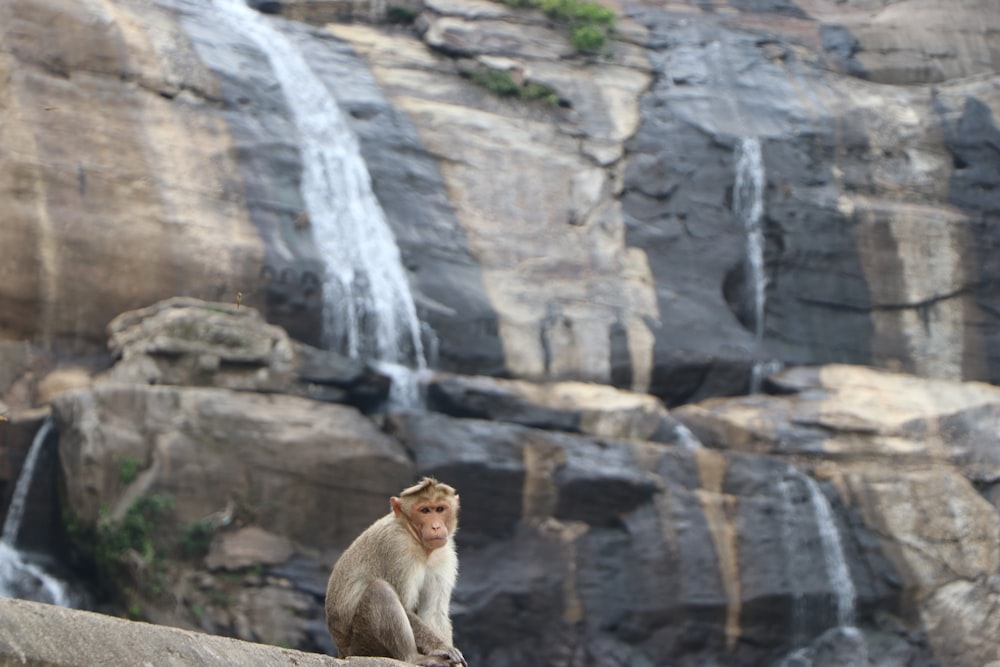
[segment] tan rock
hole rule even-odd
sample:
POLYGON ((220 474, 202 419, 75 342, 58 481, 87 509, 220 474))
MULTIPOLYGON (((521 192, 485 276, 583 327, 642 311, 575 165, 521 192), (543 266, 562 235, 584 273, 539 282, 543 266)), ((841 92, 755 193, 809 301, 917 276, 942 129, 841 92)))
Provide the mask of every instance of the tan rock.
POLYGON ((38 382, 36 389, 36 400, 38 405, 48 405, 59 394, 69 390, 83 388, 89 386, 92 381, 91 373, 87 369, 76 367, 66 367, 57 369, 48 374, 38 382))
POLYGON ((274 565, 284 562, 294 554, 294 547, 288 539, 268 532, 256 526, 249 526, 233 532, 222 533, 213 540, 205 562, 206 566, 211 570, 223 569, 228 570, 237 570, 257 565, 274 565))
POLYGON ((484 19, 470 21, 452 16, 445 16, 431 21, 429 28, 423 37, 428 45, 445 52, 461 54, 479 53, 497 55, 516 55, 531 59, 558 59, 572 55, 576 51, 566 38, 542 26, 484 19))
POLYGON ((60 458, 67 485, 67 504, 86 525, 96 521, 103 506, 118 517, 143 493, 160 493, 174 496, 173 514, 179 525, 188 524, 235 502, 238 511, 266 531, 318 549, 343 546, 387 508, 387 498, 412 480, 413 466, 402 447, 353 408, 292 397, 223 390, 109 384, 62 394, 55 399, 53 410, 60 432, 60 458), (123 481, 119 468, 127 460, 138 462, 139 471, 132 482, 123 481))
POLYGON ((990 0, 966 0, 962 2, 945 4, 928 0, 910 0, 878 7, 874 12, 865 10, 841 13, 838 18, 855 36, 858 41, 856 56, 872 80, 885 83, 905 84, 930 83, 996 72, 1000 57, 992 36, 1000 27, 1000 18, 990 0))
POLYGON ((1000 644, 996 641, 1000 634, 1000 578, 995 574, 989 577, 956 581, 941 587, 928 597, 921 607, 921 616, 936 656, 941 664, 958 667, 1000 667, 1000 644))
POLYGON ((258 311, 250 307, 228 303, 206 302, 191 298, 172 298, 144 308, 120 314, 108 325, 110 349, 120 359, 104 379, 116 383, 204 385, 247 390, 272 390, 288 387, 294 378, 295 347, 285 330, 266 323, 258 311))
POLYGON ((785 394, 710 400, 678 408, 672 412, 705 442, 720 447, 749 451, 791 454, 823 454, 846 458, 904 457, 911 461, 940 460, 1000 465, 1000 458, 974 425, 964 423, 964 413, 974 423, 978 412, 1000 410, 1000 388, 984 383, 935 380, 858 366, 832 365, 820 367, 800 367, 777 374, 773 380, 785 394))
POLYGON ((53 342, 60 338, 82 337, 103 346, 103 325, 123 310, 179 293, 211 297, 221 285, 224 293, 235 294, 240 285, 254 284, 262 264, 263 246, 242 205, 224 196, 239 168, 232 160, 232 145, 224 120, 217 113, 206 113, 204 102, 192 98, 185 104, 175 104, 180 85, 210 93, 216 84, 194 55, 168 12, 135 9, 126 3, 82 3, 71 0, 15 0, 0 7, 1 39, 10 46, 0 51, 0 78, 6 82, 0 112, 0 142, 8 148, 0 165, 0 198, 8 203, 0 233, 0 302, 5 310, 3 337, 53 342))
POLYGON ((894 563, 903 580, 903 587, 910 599, 916 600, 956 580, 975 580, 995 574, 1000 566, 1000 526, 996 508, 981 496, 967 479, 955 470, 943 467, 909 471, 881 466, 853 467, 844 473, 847 501, 860 512, 865 522, 881 540, 884 552, 894 563))
POLYGON ((578 382, 555 382, 537 383, 480 376, 463 376, 438 374, 428 380, 428 400, 433 409, 459 416, 469 416, 506 421, 542 428, 575 432, 600 437, 642 440, 678 441, 678 424, 655 396, 616 389, 607 385, 578 382))

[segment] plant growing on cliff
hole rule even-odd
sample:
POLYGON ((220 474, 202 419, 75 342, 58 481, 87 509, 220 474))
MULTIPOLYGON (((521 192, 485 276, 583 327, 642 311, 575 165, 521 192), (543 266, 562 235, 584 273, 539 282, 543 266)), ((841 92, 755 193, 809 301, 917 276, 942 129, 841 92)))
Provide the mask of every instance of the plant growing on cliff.
POLYGON ((136 587, 154 595, 162 592, 166 578, 166 570, 162 555, 169 541, 166 521, 173 506, 173 496, 162 494, 150 494, 137 499, 121 518, 112 519, 104 507, 96 525, 88 526, 79 521, 69 508, 64 509, 63 518, 75 555, 95 568, 98 584, 106 593, 118 598, 123 596, 127 600, 132 597, 136 587))
POLYGON ((118 461, 118 467, 119 477, 122 483, 128 485, 137 478, 140 465, 140 461, 132 457, 124 457, 118 461))
POLYGON ((570 33, 570 41, 577 50, 586 53, 596 53, 603 47, 615 24, 615 14, 612 10, 598 3, 587 0, 504 0, 505 4, 515 7, 527 7, 539 9, 551 18, 567 25, 570 33))
POLYGON ((214 534, 214 528, 212 524, 209 520, 202 519, 193 522, 187 525, 181 535, 178 545, 182 556, 186 558, 196 558, 201 557, 208 553, 209 547, 214 534))
POLYGON ((414 23, 418 15, 417 11, 409 6, 396 4, 388 7, 386 11, 386 18, 389 23, 404 25, 410 25, 414 23))
POLYGON ((170 495, 150 494, 137 499, 120 520, 112 520, 105 517, 98 523, 97 538, 97 557, 98 565, 112 570, 124 563, 129 555, 137 553, 145 564, 153 564, 157 559, 157 550, 153 540, 162 532, 162 523, 173 506, 173 499, 170 495))
POLYGON ((467 72, 466 76, 473 82, 494 94, 503 97, 512 97, 527 101, 539 101, 552 106, 558 105, 559 101, 558 96, 554 90, 538 82, 519 83, 509 71, 485 67, 478 67, 467 72))

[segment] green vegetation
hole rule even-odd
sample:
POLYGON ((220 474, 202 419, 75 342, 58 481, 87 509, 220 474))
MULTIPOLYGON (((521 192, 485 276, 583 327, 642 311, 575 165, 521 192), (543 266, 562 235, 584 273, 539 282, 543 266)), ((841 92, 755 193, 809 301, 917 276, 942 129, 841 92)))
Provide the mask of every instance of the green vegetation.
POLYGON ((503 97, 513 97, 527 101, 540 101, 552 106, 557 105, 559 100, 554 90, 542 84, 531 82, 524 84, 518 82, 509 71, 485 67, 481 67, 466 73, 470 80, 496 95, 503 97))
POLYGON ((112 575, 126 562, 126 555, 134 553, 141 557, 141 562, 147 565, 158 565, 159 557, 154 541, 163 531, 163 521, 173 506, 173 498, 167 495, 151 494, 139 498, 128 510, 122 519, 114 520, 104 517, 98 522, 95 558, 100 569, 112 575))
POLYGON ((136 479, 139 469, 140 461, 132 457, 124 457, 118 461, 118 471, 120 480, 123 484, 128 485, 136 479))
MULTIPOLYGON (((108 593, 120 599, 130 615, 139 618, 139 597, 161 595, 168 587, 172 569, 169 565, 171 559, 197 559, 207 554, 214 532, 212 524, 204 520, 195 521, 181 528, 173 519, 174 498, 166 494, 149 494, 138 498, 121 518, 111 518, 105 507, 95 527, 84 527, 69 509, 64 509, 64 523, 76 553, 95 567, 101 587, 108 593)), ((119 464, 119 474, 124 482, 134 478, 138 463, 130 459, 123 459, 119 464)))
POLYGON ((598 27, 593 25, 581 25, 574 27, 571 31, 571 41, 576 49, 582 52, 597 52, 604 44, 606 37, 605 31, 598 27))
POLYGON ((192 522, 186 526, 180 538, 178 546, 183 557, 190 559, 199 558, 207 554, 213 537, 214 530, 212 524, 208 521, 203 519, 192 522))
POLYGON ((508 6, 537 8, 553 19, 566 24, 569 28, 571 42, 577 50, 586 53, 596 53, 603 47, 608 36, 614 28, 615 15, 612 10, 597 3, 586 0, 503 0, 508 6))
POLYGON ((405 5, 392 5, 386 9, 386 18, 388 22, 403 25, 410 25, 414 23, 418 14, 417 10, 405 5))

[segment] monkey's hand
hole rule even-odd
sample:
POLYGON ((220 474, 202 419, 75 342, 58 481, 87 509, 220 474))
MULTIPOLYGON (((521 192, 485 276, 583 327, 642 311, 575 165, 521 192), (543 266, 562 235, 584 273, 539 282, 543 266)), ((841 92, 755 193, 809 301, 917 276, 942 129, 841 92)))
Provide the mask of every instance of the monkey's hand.
POLYGON ((457 648, 451 647, 446 647, 434 651, 423 660, 416 663, 425 667, 468 667, 468 663, 462 654, 457 648))

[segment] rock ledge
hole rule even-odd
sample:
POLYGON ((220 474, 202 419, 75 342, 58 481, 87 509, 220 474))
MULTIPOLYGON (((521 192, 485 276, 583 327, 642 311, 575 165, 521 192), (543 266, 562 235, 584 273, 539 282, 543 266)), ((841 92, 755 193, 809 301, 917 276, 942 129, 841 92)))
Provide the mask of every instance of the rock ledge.
POLYGON ((0 598, 0 665, 24 665, 42 667, 100 667, 106 665, 157 665, 163 667, 266 664, 271 666, 294 665, 301 667, 405 667, 406 663, 382 658, 355 658, 341 660, 326 656, 121 619, 96 613, 74 610, 28 601, 0 598))

